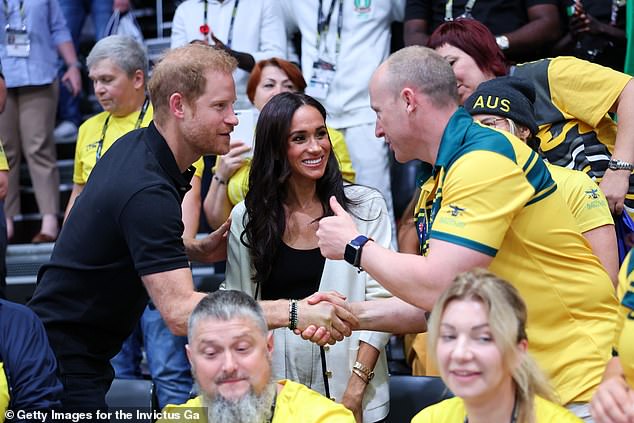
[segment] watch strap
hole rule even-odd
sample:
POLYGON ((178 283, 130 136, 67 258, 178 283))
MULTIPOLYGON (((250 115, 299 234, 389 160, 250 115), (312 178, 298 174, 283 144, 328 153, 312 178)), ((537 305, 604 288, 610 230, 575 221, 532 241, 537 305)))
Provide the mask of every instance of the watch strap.
POLYGON ((612 170, 627 170, 631 171, 634 170, 634 165, 631 163, 617 159, 610 159, 608 163, 608 168, 612 170))

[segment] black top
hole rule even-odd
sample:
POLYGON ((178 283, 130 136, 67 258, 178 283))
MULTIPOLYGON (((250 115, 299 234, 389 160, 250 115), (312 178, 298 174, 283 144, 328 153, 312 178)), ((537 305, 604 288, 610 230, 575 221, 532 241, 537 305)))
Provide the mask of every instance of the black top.
POLYGON ((301 250, 295 249, 287 245, 281 241, 278 253, 274 261, 272 271, 270 277, 262 285, 262 291, 261 298, 265 300, 288 299, 302 299, 314 293, 318 290, 325 262, 325 258, 321 254, 319 248, 307 250, 301 250))
POLYGON ((83 191, 77 199, 57 240, 50 262, 40 269, 37 288, 29 305, 42 320, 63 372, 86 368, 87 363, 107 365, 107 361, 116 354, 138 320, 149 298, 139 277, 189 266, 182 239, 181 200, 190 187, 189 182, 194 171, 193 166, 182 174, 169 147, 152 122, 149 127, 130 132, 117 141, 97 163, 83 191))
MULTIPOLYGON (((512 32, 525 25, 528 21, 527 9, 535 5, 546 4, 558 5, 558 0, 476 0, 471 13, 473 17, 487 26, 494 35, 499 35, 512 32)), ((407 0, 405 15, 405 21, 412 19, 422 19, 428 22, 428 34, 432 33, 437 27, 445 21, 445 7, 448 0, 407 0)), ((468 0, 453 0, 453 19, 457 18, 465 12, 465 6, 468 0)))

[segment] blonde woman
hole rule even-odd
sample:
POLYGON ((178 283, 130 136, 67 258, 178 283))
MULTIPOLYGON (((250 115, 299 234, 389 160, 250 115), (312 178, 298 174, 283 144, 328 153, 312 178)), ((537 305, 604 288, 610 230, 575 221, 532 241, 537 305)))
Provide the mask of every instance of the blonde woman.
POLYGON ((557 422, 562 423, 582 421, 564 408, 554 403, 552 391, 544 376, 527 352, 528 342, 525 328, 527 316, 526 307, 517 290, 510 284, 483 270, 476 270, 458 275, 451 286, 441 296, 434 307, 429 324, 429 353, 436 362, 444 382, 456 396, 423 410, 412 419, 412 423, 445 422, 493 423, 497 422, 528 423, 557 422))

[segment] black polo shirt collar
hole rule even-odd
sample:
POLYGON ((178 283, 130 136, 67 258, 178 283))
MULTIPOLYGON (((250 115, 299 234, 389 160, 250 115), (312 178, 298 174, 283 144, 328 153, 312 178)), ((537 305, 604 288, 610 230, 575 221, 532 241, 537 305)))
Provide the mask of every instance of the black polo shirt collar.
POLYGON ((143 135, 143 140, 154 155, 162 168, 172 180, 179 192, 181 199, 191 187, 190 182, 196 170, 194 166, 190 165, 186 171, 181 173, 177 163, 172 152, 164 138, 159 132, 152 121, 147 128, 143 135))

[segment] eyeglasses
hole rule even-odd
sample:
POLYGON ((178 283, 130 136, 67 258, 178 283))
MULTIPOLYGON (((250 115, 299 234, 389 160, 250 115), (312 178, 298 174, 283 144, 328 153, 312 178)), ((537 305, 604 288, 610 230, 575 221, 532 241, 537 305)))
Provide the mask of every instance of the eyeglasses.
POLYGON ((481 124, 486 126, 495 128, 500 129, 508 130, 510 126, 507 118, 497 117, 493 117, 491 118, 487 118, 480 120, 481 124))

